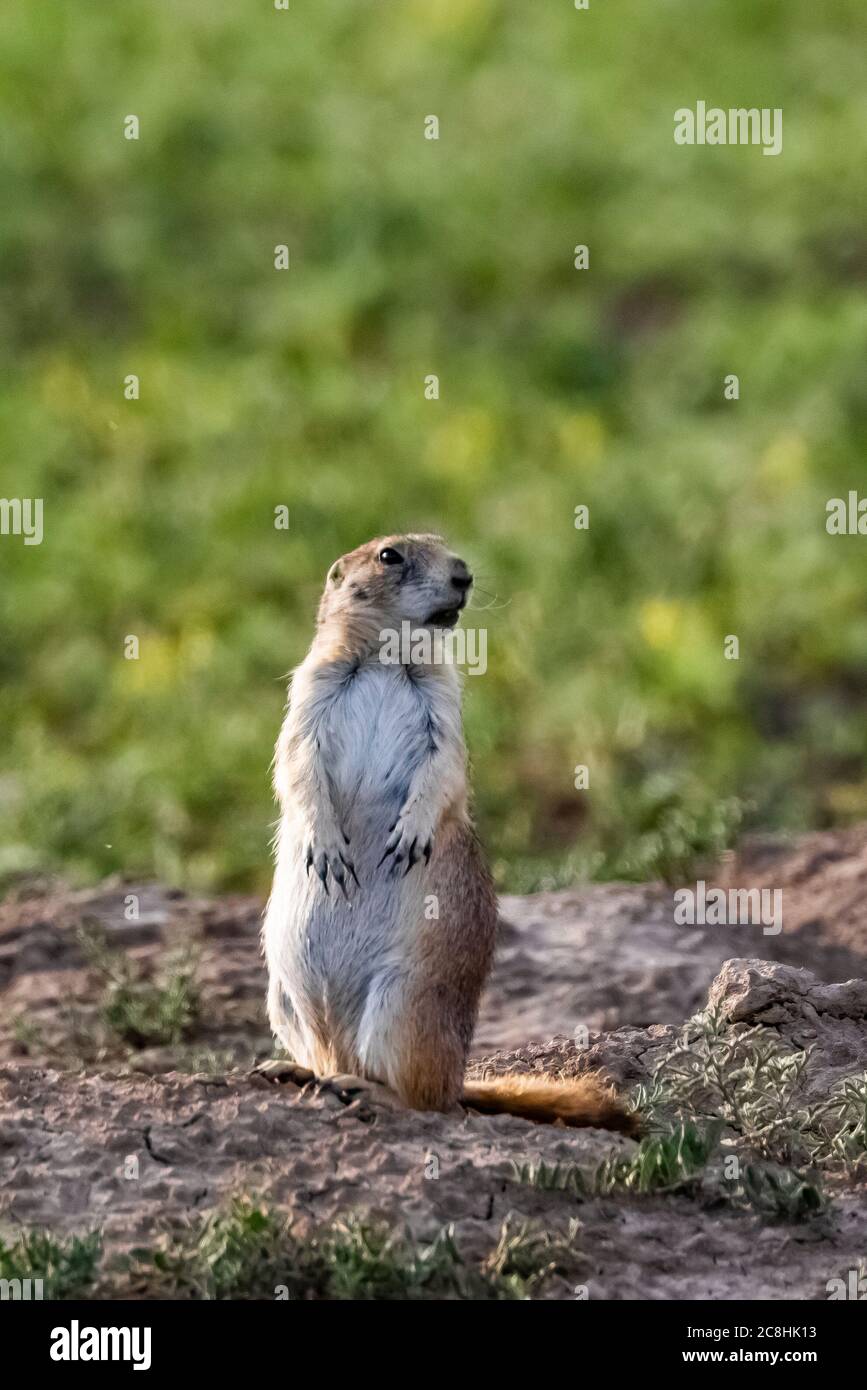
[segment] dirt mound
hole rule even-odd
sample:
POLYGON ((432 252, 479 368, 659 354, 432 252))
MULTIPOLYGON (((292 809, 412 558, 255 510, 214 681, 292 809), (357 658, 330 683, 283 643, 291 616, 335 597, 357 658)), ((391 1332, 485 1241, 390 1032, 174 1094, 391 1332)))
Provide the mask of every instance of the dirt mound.
MULTIPOLYGON (((544 1163, 549 1174, 581 1168, 591 1175, 605 1157, 628 1160, 636 1143, 606 1133, 532 1126, 514 1118, 396 1112, 373 1101, 309 1087, 277 1086, 251 1074, 150 1076, 112 1071, 69 1075, 24 1062, 0 1067, 0 1210, 7 1224, 44 1225, 57 1232, 102 1228, 108 1253, 113 1259, 170 1225, 213 1209, 241 1190, 288 1214, 300 1233, 356 1209, 407 1228, 417 1240, 431 1240, 446 1226, 465 1260, 488 1258, 504 1221, 532 1223, 567 1240, 569 1253, 545 1279, 540 1296, 551 1298, 826 1298, 828 1281, 857 1268, 867 1246, 867 1209, 855 1178, 837 1179, 833 1216, 791 1224, 726 1204, 717 1193, 690 1191, 637 1195, 618 1188, 584 1192, 538 1186, 527 1174, 544 1163)), ((728 1028, 758 1022, 769 1037, 815 1048, 802 1084, 806 1096, 862 1069, 867 1051, 867 983, 825 986, 808 973, 761 961, 731 961, 713 983, 710 998, 728 1028)), ((588 1052, 562 1041, 555 1060, 568 1072, 603 1062, 613 1074, 648 1080, 654 1064, 671 1043, 673 1029, 623 1030, 601 1037, 588 1052)), ((544 1049, 480 1062, 478 1070, 549 1065, 554 1057, 544 1049)))
MULTIPOLYGON (((724 886, 781 888, 783 896, 783 931, 775 937, 754 926, 684 927, 674 922, 673 890, 662 886, 602 885, 501 900, 501 927, 495 968, 482 1002, 474 1055, 548 1040, 556 1034, 678 1022, 699 1007, 724 959, 752 954, 808 968, 826 982, 867 974, 867 830, 812 836, 790 848, 778 841, 758 841, 723 866, 715 881, 724 886)), ((0 1059, 23 1056, 67 1066, 82 1054, 97 1011, 100 985, 81 948, 79 932, 95 929, 150 975, 173 946, 193 946, 199 954, 198 979, 202 996, 201 1018, 193 1043, 182 1048, 154 1048, 136 1061, 157 1071, 186 1066, 243 1064, 270 1053, 271 1043, 264 1014, 265 977, 257 943, 263 903, 250 898, 196 899, 157 885, 110 883, 77 894, 45 882, 24 884, 0 904, 0 1059)), ((113 1056, 109 1040, 98 1040, 95 1061, 113 1056)))
MULTIPOLYGON (((741 1155, 745 1171, 729 1191, 708 1157, 693 1174, 665 1176, 672 1149, 656 1152, 657 1178, 640 1192, 635 1142, 600 1132, 537 1127, 511 1117, 407 1114, 333 1088, 277 1086, 247 1070, 272 1050, 264 1015, 265 978, 257 944, 263 904, 250 898, 196 899, 153 885, 110 883, 78 893, 51 883, 23 883, 0 904, 0 1227, 44 1227, 60 1234, 101 1228, 110 1259, 219 1209, 241 1191, 288 1216, 301 1236, 356 1210, 406 1230, 418 1241, 431 1241, 447 1227, 467 1262, 490 1261, 516 1220, 562 1243, 532 1296, 551 1298, 826 1298, 827 1281, 863 1267, 867 1238, 862 1134, 855 1116, 867 1057, 867 833, 810 837, 793 847, 759 841, 723 865, 715 881, 723 886, 780 888, 783 895, 783 931, 775 937, 754 926, 676 926, 671 888, 612 884, 503 900, 498 960, 483 1002, 471 1072, 480 1077, 510 1070, 575 1074, 600 1068, 647 1109, 650 1144, 687 1113, 700 1128, 718 1112, 724 1121, 719 1142, 741 1155), (672 1109, 676 1088, 656 1106, 654 1076, 680 1053, 682 1022, 707 1004, 716 1023, 686 1039, 696 1067, 707 1048, 740 1058, 739 1086, 755 1064, 754 1046, 771 1069, 733 1121, 725 1101, 709 1102, 692 1075, 689 1106, 672 1109), (197 953, 194 1007, 167 1016, 177 1035, 150 1042, 116 1019, 126 980, 158 981, 175 949, 197 953), (819 1170, 832 1207, 816 1216, 812 1183, 819 1170), (854 1109, 827 1108, 848 1083, 854 1109), (779 1114, 765 1114, 776 1095, 779 1114)), ((119 1292, 105 1273, 99 1292, 119 1292)))
POLYGON ((738 856, 732 858, 719 882, 781 889, 783 903, 784 935, 794 955, 801 954, 803 963, 815 968, 811 960, 814 950, 830 961, 836 948, 841 964, 848 954, 863 967, 867 954, 867 827, 860 826, 844 831, 826 832, 805 836, 793 843, 774 837, 752 838, 738 856))

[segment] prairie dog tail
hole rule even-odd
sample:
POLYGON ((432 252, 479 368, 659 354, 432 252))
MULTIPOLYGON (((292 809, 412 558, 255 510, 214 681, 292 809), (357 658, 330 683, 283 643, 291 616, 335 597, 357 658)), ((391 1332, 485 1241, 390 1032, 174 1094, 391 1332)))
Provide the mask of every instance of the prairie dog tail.
POLYGON ((639 1132, 638 1116, 627 1111, 611 1087, 598 1076, 590 1074, 569 1079, 536 1073, 526 1074, 512 1073, 484 1081, 473 1081, 465 1083, 460 1099, 462 1104, 480 1112, 490 1114, 510 1114, 539 1123, 551 1124, 557 1122, 570 1127, 594 1127, 617 1131, 631 1136, 639 1132))

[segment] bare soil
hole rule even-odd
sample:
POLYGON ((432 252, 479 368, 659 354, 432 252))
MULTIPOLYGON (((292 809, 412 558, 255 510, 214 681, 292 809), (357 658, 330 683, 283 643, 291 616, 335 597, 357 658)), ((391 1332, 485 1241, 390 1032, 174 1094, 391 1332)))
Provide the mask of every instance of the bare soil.
MULTIPOLYGON (((0 905, 0 1227, 41 1226, 61 1233, 102 1227, 109 1253, 121 1253, 238 1192, 253 1193, 291 1213, 299 1230, 359 1210, 402 1224, 423 1240, 448 1223, 468 1256, 491 1249, 503 1219, 511 1212, 554 1232, 579 1219, 574 1270, 549 1279, 542 1297, 573 1298, 582 1285, 592 1298, 825 1298, 827 1281, 867 1262, 867 1186, 859 1171, 834 1179, 832 1213, 818 1222, 782 1223, 692 1196, 620 1196, 579 1202, 569 1193, 540 1191, 518 1180, 515 1168, 530 1162, 594 1164, 613 1151, 630 1153, 634 1142, 603 1133, 534 1126, 513 1118, 399 1112, 311 1087, 277 1086, 247 1072, 253 1061, 270 1055, 258 937, 262 904, 246 898, 193 899, 157 885, 108 883, 84 893, 33 881, 19 884, 0 905), (129 1048, 98 1030, 99 985, 78 943, 80 928, 97 928, 151 973, 172 944, 195 945, 204 1007, 193 1037, 175 1046, 129 1048), (131 894, 138 898, 138 920, 128 920, 123 909, 131 894), (123 1176, 129 1156, 137 1157, 138 1178, 123 1176)), ((758 841, 721 867, 716 882, 783 888, 784 929, 775 937, 759 927, 676 927, 670 889, 661 886, 601 885, 502 901, 501 942, 477 1030, 474 1072, 553 1069, 569 1074, 600 1065, 625 1089, 647 1080, 684 1019, 711 999, 733 1022, 757 1023, 797 1047, 814 1047, 804 1093, 824 1095, 836 1080, 867 1069, 867 830, 811 836, 793 845, 758 841)))

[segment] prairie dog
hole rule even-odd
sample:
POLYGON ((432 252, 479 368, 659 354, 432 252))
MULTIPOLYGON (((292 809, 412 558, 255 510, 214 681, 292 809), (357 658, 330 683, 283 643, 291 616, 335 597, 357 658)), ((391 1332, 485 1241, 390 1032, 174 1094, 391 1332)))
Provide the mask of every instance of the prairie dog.
POLYGON ((564 1082, 545 1076, 510 1076, 464 1085, 464 1074, 483 984, 492 961, 497 915, 494 887, 470 820, 459 676, 453 663, 401 664, 381 660, 384 641, 405 623, 432 633, 455 625, 473 584, 468 568, 437 536, 412 534, 375 539, 337 560, 328 572, 311 649, 292 677, 286 714, 276 747, 273 782, 281 810, 273 885, 262 935, 269 974, 268 1013, 273 1031, 295 1061, 321 1077, 348 1073, 388 1087, 408 1108, 447 1111, 460 1102, 482 1111, 517 1113, 531 1119, 632 1130, 633 1122, 597 1077, 564 1082))

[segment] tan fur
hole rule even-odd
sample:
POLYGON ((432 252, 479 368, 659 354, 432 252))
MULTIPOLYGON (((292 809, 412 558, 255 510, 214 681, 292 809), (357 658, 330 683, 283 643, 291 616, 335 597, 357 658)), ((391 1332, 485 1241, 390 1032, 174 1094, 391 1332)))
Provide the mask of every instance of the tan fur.
POLYGON ((538 1123, 558 1123, 570 1127, 595 1127, 618 1131, 628 1135, 635 1135, 640 1131, 637 1116, 626 1111, 612 1089, 594 1073, 568 1080, 543 1074, 523 1074, 511 1073, 490 1080, 466 1082, 461 1097, 462 1103, 472 1109, 491 1114, 509 1113, 538 1123))
POLYGON ((448 1111, 460 1103, 487 1113, 509 1112, 537 1122, 600 1126, 632 1133, 634 1122, 598 1077, 562 1082, 556 1078, 513 1076, 463 1085, 481 990, 491 967, 497 919, 495 889, 470 819, 458 675, 446 664, 397 669, 383 702, 348 731, 351 744, 362 757, 381 713, 410 699, 431 728, 429 750, 405 770, 406 793, 392 830, 407 859, 410 878, 379 865, 379 839, 356 876, 346 866, 375 825, 368 805, 340 791, 347 730, 335 741, 323 712, 343 700, 349 680, 380 681, 379 634, 408 620, 417 625, 456 601, 453 575, 467 575, 466 566, 434 535, 380 537, 343 557, 329 570, 311 651, 293 677, 290 700, 275 756, 275 787, 284 812, 278 842, 278 868, 264 931, 270 972, 269 1011, 275 1031, 297 1061, 320 1076, 346 1072, 386 1086, 410 1109, 448 1111), (376 971, 383 949, 380 932, 384 916, 397 921, 397 936, 386 950, 388 982, 358 1020, 357 1002, 340 1009, 335 1001, 352 998, 352 982, 376 971), (309 964, 310 931, 315 932, 316 951, 332 950, 326 984, 309 964), (384 547, 395 547, 406 559, 401 569, 379 561, 384 547), (314 867, 312 877, 299 877, 299 855, 314 867), (439 916, 428 920, 422 905, 434 898, 439 916), (411 846, 428 846, 429 855, 413 860, 411 846), (368 908, 374 890, 380 893, 378 911, 368 908), (352 840, 345 821, 355 815, 352 840))

